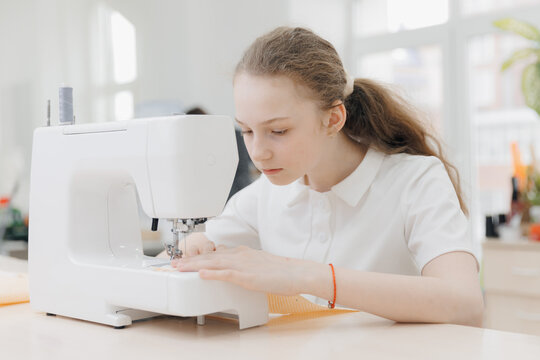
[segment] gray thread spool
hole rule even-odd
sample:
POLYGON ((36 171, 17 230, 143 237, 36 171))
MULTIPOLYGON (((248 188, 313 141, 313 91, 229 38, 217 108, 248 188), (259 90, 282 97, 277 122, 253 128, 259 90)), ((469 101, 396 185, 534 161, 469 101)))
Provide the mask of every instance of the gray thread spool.
POLYGON ((66 125, 73 124, 74 120, 73 111, 73 87, 61 86, 59 89, 59 121, 60 125, 66 125))

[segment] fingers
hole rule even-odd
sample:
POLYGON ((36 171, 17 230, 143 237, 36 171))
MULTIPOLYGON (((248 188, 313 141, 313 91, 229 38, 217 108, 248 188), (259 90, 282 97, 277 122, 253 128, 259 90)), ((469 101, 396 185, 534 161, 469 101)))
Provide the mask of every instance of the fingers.
POLYGON ((224 245, 219 245, 216 247, 216 251, 222 251, 228 248, 224 245))
POLYGON ((221 269, 226 268, 222 263, 210 260, 204 260, 200 261, 187 263, 178 262, 173 266, 181 272, 191 272, 198 271, 202 269, 221 269))
POLYGON ((198 271, 202 269, 226 269, 235 268, 233 259, 220 257, 209 257, 205 255, 200 255, 196 257, 190 257, 183 259, 178 260, 171 262, 171 265, 176 268, 182 272, 187 272, 198 271))
POLYGON ((189 257, 212 252, 216 250, 214 242, 204 239, 195 239, 191 240, 191 242, 189 238, 179 244, 180 249, 185 253, 185 257, 189 257))
POLYGON ((202 254, 213 252, 216 250, 215 244, 211 241, 206 241, 202 246, 200 252, 202 254))
POLYGON ((202 269, 238 269, 245 255, 241 252, 245 251, 242 247, 230 248, 220 245, 218 245, 217 250, 212 242, 209 244, 205 244, 206 248, 204 250, 197 246, 190 248, 188 245, 189 250, 186 256, 178 260, 174 260, 171 265, 181 271, 189 272, 190 271, 198 271, 202 269))
POLYGON ((180 249, 185 252, 185 256, 189 257, 190 256, 195 256, 200 254, 199 248, 196 244, 190 245, 188 244, 186 248, 184 244, 180 244, 180 249))
MULTIPOLYGON (((246 247, 227 248, 223 246, 218 246, 214 251, 173 261, 171 265, 181 272, 198 272, 201 279, 208 280, 217 280, 230 282, 248 289, 255 290, 259 290, 261 286, 258 273, 258 264, 253 258, 262 260, 258 253, 246 247)), ((212 249, 208 246, 206 250, 212 249)))

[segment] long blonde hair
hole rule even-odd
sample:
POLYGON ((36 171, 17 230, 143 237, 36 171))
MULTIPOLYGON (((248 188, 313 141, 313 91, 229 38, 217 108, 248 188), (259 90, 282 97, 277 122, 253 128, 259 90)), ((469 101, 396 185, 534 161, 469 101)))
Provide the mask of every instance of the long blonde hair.
POLYGON ((330 109, 338 100, 343 102, 347 112, 347 118, 343 132, 353 139, 361 139, 362 143, 374 147, 387 154, 405 153, 413 155, 435 156, 440 159, 449 175, 458 198, 462 211, 468 216, 468 210, 463 197, 458 170, 443 155, 441 143, 419 120, 417 113, 403 98, 383 85, 369 79, 355 78, 352 93, 347 95, 347 76, 340 58, 333 45, 308 29, 300 28, 280 27, 256 39, 245 52, 241 60, 236 67, 235 74, 245 72, 254 75, 284 75, 309 88, 321 109, 330 109))

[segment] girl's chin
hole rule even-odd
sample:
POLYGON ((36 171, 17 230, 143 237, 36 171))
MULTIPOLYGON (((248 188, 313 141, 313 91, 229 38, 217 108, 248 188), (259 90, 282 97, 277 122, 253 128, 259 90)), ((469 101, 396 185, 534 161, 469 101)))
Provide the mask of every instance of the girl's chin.
POLYGON ((288 176, 283 176, 285 174, 281 174, 282 176, 266 176, 266 177, 272 184, 280 186, 288 185, 296 180, 296 178, 292 178, 288 176))

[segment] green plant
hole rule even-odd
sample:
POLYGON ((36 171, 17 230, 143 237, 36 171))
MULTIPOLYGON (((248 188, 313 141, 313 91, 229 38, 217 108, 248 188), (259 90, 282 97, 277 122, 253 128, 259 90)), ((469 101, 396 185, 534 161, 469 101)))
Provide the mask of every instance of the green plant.
POLYGON ((503 30, 512 32, 532 41, 533 46, 517 50, 502 64, 502 72, 513 65, 515 61, 520 60, 534 56, 536 61, 526 66, 522 74, 522 91, 524 95, 526 104, 540 115, 540 31, 534 26, 525 22, 510 18, 504 18, 494 22, 495 26, 503 30))
POLYGON ((535 171, 532 167, 529 167, 528 171, 526 188, 524 200, 531 206, 540 206, 540 174, 535 171))

